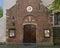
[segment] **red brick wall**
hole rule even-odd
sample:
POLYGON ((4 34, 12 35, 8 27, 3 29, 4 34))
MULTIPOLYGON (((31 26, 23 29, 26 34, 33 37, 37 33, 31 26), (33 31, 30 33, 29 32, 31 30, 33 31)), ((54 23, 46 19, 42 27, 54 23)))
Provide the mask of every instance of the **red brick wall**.
MULTIPOLYGON (((16 5, 9 9, 9 12, 7 11, 8 16, 10 16, 7 18, 8 20, 7 25, 8 30, 10 28, 11 28, 11 17, 12 16, 16 17, 15 18, 15 23, 16 33, 16 37, 14 38, 10 38, 8 37, 7 40, 9 42, 23 42, 23 26, 24 20, 27 16, 31 16, 35 18, 36 22, 35 23, 37 24, 36 35, 36 41, 37 43, 46 42, 48 41, 49 42, 53 43, 53 33, 52 26, 50 20, 49 13, 48 13, 46 8, 41 4, 40 5, 40 1, 38 0, 20 0, 22 1, 18 0, 16 4, 16 5), (49 38, 44 38, 43 31, 43 29, 50 29, 51 31, 51 37, 49 38), (29 5, 33 7, 33 11, 29 13, 29 12, 26 11, 27 6, 29 6, 29 5), (9 18, 10 18, 9 20, 8 18, 9 18), (45 41, 45 40, 46 40, 46 41, 45 41)), ((7 37, 8 35, 8 32, 10 31, 7 31, 7 37)))

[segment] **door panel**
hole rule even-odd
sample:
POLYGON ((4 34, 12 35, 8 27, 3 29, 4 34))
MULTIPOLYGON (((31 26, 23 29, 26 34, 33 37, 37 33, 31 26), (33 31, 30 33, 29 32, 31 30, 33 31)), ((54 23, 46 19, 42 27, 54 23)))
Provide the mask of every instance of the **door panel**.
POLYGON ((31 25, 31 42, 34 43, 36 42, 36 26, 35 25, 31 25))
POLYGON ((60 45, 60 27, 55 27, 53 28, 54 36, 53 34, 54 38, 54 44, 56 45, 60 45))
POLYGON ((29 25, 24 25, 24 33, 23 42, 26 43, 35 43, 36 41, 36 27, 37 26, 33 25, 27 24, 29 25))

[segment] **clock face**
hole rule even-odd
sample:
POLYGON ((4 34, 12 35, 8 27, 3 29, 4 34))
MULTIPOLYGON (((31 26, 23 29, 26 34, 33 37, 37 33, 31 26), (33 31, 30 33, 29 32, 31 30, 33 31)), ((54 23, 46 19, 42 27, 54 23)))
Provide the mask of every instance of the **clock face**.
POLYGON ((32 12, 33 9, 32 6, 28 6, 27 8, 27 12, 32 12))

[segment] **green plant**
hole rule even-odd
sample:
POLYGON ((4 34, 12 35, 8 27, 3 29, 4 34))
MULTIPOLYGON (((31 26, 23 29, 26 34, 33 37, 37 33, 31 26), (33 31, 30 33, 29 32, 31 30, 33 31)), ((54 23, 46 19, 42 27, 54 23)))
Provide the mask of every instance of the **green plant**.
POLYGON ((3 15, 3 10, 1 6, 0 9, 0 19, 3 15))
POLYGON ((60 0, 55 0, 52 2, 53 3, 49 5, 50 8, 49 9, 50 11, 55 12, 60 12, 60 0))

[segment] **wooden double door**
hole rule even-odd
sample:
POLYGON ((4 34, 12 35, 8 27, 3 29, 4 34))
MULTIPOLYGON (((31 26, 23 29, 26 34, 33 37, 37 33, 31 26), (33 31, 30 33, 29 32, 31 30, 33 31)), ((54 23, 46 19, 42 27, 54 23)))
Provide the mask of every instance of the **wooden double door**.
POLYGON ((24 32, 23 41, 23 43, 36 43, 36 25, 30 24, 26 24, 28 25, 24 25, 24 30, 23 28, 24 32))

